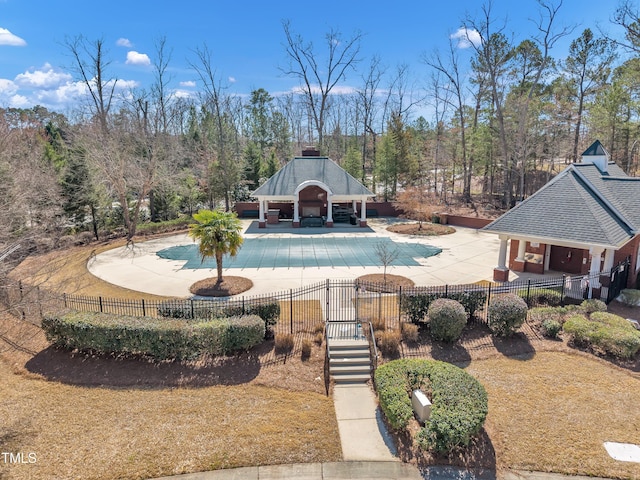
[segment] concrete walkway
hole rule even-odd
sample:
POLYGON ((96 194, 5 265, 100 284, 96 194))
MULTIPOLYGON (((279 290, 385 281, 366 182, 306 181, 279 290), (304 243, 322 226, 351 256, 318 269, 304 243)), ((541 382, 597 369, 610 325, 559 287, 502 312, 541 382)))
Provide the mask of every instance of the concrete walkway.
POLYGON ((383 421, 379 410, 374 392, 368 384, 340 384, 334 386, 333 395, 335 409, 342 449, 344 461, 397 461, 395 447, 383 421))
POLYGON ((473 471, 455 467, 445 466, 432 466, 422 470, 412 465, 399 462, 386 462, 343 462, 279 465, 252 467, 246 467, 157 478, 156 480, 273 480, 352 480, 476 480, 609 480, 605 478, 577 476, 569 476, 558 474, 542 472, 512 471, 502 471, 497 473, 493 470, 473 471))

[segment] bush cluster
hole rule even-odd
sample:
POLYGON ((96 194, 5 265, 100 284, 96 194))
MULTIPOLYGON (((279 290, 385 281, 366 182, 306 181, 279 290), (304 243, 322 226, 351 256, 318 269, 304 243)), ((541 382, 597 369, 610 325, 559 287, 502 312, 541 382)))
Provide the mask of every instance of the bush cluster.
MULTIPOLYGON (((623 289, 617 299, 622 303, 629 306, 640 306, 640 289, 623 289)), ((640 288, 640 275, 638 275, 638 284, 640 288)))
POLYGON ((607 312, 607 307, 606 303, 601 300, 597 299, 586 299, 580 304, 580 308, 585 314, 589 315, 595 312, 607 312))
POLYGON ((420 431, 417 438, 421 447, 439 452, 447 452, 457 447, 469 445, 470 440, 482 429, 488 410, 487 393, 482 385, 473 377, 463 370, 451 364, 439 361, 420 359, 402 359, 389 362, 379 367, 375 373, 375 382, 381 408, 390 424, 395 430, 405 429, 413 415, 410 394, 414 389, 428 387, 432 404, 431 416, 420 431))
POLYGON ((394 330, 379 330, 375 332, 375 338, 377 347, 385 357, 396 357, 399 353, 401 336, 399 332, 394 330))
POLYGON ((246 350, 262 342, 265 334, 264 321, 255 315, 249 316, 222 318, 196 322, 161 318, 122 316, 92 312, 70 312, 63 315, 48 315, 43 318, 42 327, 48 340, 59 347, 108 354, 140 354, 149 356, 159 360, 172 359, 192 359, 204 354, 223 355, 240 350, 246 350))
POLYGON ((564 324, 564 331, 571 335, 574 345, 588 347, 599 349, 608 354, 618 358, 627 359, 633 358, 640 349, 640 333, 624 318, 604 312, 594 312, 588 319, 583 315, 572 315, 564 324))
POLYGON ((526 303, 519 295, 508 293, 493 298, 488 308, 488 324, 489 328, 495 335, 502 336, 507 336, 511 335, 519 328, 520 328, 526 319, 528 308, 526 303))
POLYGON ((526 302, 529 307, 548 306, 557 306, 561 305, 563 299, 561 291, 550 288, 544 288, 530 287, 532 288, 519 290, 515 293, 526 302))
POLYGON ((406 314, 410 321, 417 324, 424 321, 428 314, 429 307, 433 301, 442 298, 446 298, 458 301, 464 308, 470 318, 475 316, 476 312, 483 306, 486 300, 486 293, 482 290, 472 290, 474 291, 455 292, 446 294, 442 293, 426 293, 414 292, 402 294, 400 300, 402 313, 406 314))
POLYGON ((457 301, 451 299, 441 298, 432 302, 428 311, 430 334, 436 340, 447 342, 454 342, 458 340, 467 322, 467 313, 462 304, 457 301))
POLYGON ((278 321, 280 314, 280 305, 278 301, 274 300, 265 300, 248 303, 244 305, 230 305, 224 302, 220 302, 207 300, 190 300, 167 300, 160 303, 157 310, 159 316, 170 318, 191 320, 194 319, 208 319, 220 317, 227 317, 247 315, 255 315, 259 317, 263 320, 267 330, 273 327, 278 321))

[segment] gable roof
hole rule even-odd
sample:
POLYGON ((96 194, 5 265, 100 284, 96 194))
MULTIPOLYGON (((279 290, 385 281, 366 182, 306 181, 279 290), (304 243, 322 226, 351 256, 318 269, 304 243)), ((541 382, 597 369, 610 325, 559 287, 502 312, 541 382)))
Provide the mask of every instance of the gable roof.
POLYGON ((599 140, 597 140, 593 142, 591 146, 586 149, 582 154, 583 158, 585 156, 597 156, 608 155, 605 148, 604 147, 599 140))
POLYGON ((596 165, 589 163, 571 165, 533 195, 485 227, 485 231, 513 236, 529 237, 602 246, 606 248, 619 248, 640 232, 640 178, 627 177, 618 167, 609 166, 609 172, 603 174, 596 165))
POLYGON ((361 183, 333 161, 327 157, 296 157, 287 164, 251 194, 256 197, 265 196, 281 197, 294 195, 297 188, 303 183, 311 180, 321 182, 328 186, 333 194, 341 196, 368 197, 375 195, 361 183))

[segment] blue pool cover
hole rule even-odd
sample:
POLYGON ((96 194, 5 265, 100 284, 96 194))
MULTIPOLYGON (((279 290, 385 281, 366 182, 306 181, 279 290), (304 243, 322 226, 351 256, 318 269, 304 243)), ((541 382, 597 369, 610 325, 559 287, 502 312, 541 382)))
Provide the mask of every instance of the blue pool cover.
MULTIPOLYGON (((420 266, 419 260, 441 253, 441 248, 415 243, 395 242, 387 237, 331 237, 327 238, 291 237, 287 238, 246 238, 236 257, 225 256, 223 263, 224 268, 279 268, 302 267, 379 267, 383 265, 376 251, 376 245, 384 244, 388 252, 397 252, 397 257, 389 266, 420 266)), ((209 257, 202 263, 197 244, 193 244, 175 246, 161 250, 156 254, 161 258, 186 262, 182 269, 215 268, 215 260, 209 257)))

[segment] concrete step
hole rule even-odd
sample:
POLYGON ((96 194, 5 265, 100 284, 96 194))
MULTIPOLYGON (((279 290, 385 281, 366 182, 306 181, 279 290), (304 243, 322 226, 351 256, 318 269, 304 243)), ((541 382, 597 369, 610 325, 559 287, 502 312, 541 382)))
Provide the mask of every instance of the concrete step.
POLYGON ((337 375, 346 374, 370 374, 371 369, 370 365, 345 365, 341 366, 330 366, 330 372, 334 377, 334 379, 337 375))
POLYGON ((335 350, 341 350, 356 349, 354 350, 363 349, 369 349, 369 344, 367 340, 343 339, 329 339, 329 345, 330 349, 335 350))
POLYGON ((368 354, 367 356, 349 357, 342 358, 338 358, 332 357, 329 362, 330 367, 335 366, 360 365, 366 365, 370 366, 371 363, 368 354))
POLYGON ((334 349, 330 347, 329 351, 331 359, 335 358, 338 359, 356 357, 364 357, 369 358, 369 348, 363 349, 334 349))
POLYGON ((343 374, 333 375, 333 378, 336 384, 362 383, 368 382, 371 378, 370 372, 366 374, 362 373, 356 374, 343 374))

